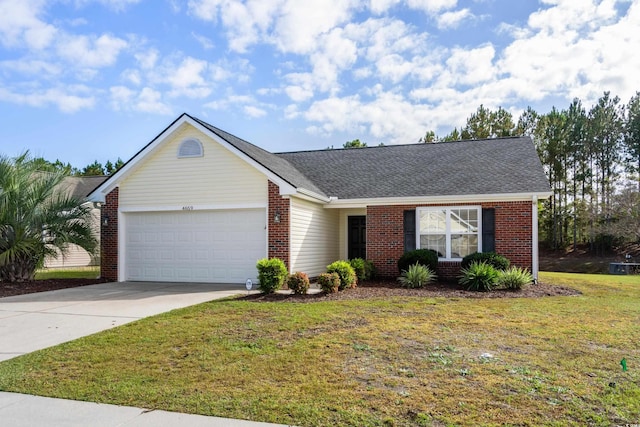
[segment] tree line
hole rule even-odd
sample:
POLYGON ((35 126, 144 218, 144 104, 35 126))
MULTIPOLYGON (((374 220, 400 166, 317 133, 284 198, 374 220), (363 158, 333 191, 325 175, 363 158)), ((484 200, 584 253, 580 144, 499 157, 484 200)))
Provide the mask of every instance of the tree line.
POLYGON ((104 165, 96 160, 92 163, 81 168, 77 168, 68 163, 64 163, 58 159, 53 162, 47 160, 41 157, 31 159, 35 165, 43 170, 56 170, 70 176, 107 176, 113 174, 124 165, 124 161, 120 157, 114 162, 108 160, 104 165))
POLYGON ((540 227, 541 240, 554 249, 588 243, 593 251, 605 250, 618 243, 640 241, 640 91, 625 104, 618 97, 606 92, 588 110, 577 97, 566 109, 553 108, 547 113, 541 114, 529 107, 515 121, 512 115, 501 107, 494 111, 481 105, 467 120, 465 125, 442 137, 437 136, 434 131, 427 131, 419 142, 433 143, 467 139, 480 139, 513 136, 531 136, 545 171, 549 179, 553 195, 546 201, 541 202, 540 227))

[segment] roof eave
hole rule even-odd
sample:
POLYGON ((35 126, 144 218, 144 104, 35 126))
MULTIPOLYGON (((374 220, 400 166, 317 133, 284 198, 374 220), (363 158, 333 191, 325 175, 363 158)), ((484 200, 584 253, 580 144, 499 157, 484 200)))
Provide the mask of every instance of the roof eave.
POLYGON ((472 203, 514 201, 534 201, 547 198, 551 196, 552 192, 547 192, 506 193, 463 195, 418 196, 410 197, 393 197, 363 198, 345 199, 331 198, 330 202, 324 205, 325 208, 360 208, 368 206, 394 205, 415 204, 432 204, 455 203, 472 203))
POLYGON ((328 197, 306 189, 302 188, 298 188, 297 191, 296 196, 300 198, 315 202, 327 203, 331 203, 332 198, 328 197))

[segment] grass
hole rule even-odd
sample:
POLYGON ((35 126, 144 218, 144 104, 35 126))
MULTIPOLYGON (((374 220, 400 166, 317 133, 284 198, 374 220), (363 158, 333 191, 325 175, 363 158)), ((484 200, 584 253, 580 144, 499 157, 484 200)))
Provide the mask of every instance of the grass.
POLYGON ((583 296, 530 299, 448 299, 402 298, 298 304, 290 303, 258 303, 230 300, 216 301, 150 318, 0 364, 0 390, 305 426, 584 425, 632 424, 640 422, 640 277, 543 273, 542 281, 578 288, 583 296), (623 372, 619 361, 625 357, 629 371, 623 372))
POLYGON ((69 279, 73 278, 86 279, 96 279, 100 274, 100 266, 93 266, 89 267, 62 268, 44 269, 36 271, 35 280, 56 279, 69 279))

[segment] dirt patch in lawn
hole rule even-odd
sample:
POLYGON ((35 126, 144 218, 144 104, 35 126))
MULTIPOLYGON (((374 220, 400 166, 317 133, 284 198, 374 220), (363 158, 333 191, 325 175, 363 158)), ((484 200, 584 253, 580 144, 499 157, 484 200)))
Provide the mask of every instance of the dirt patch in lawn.
POLYGON ((448 298, 533 298, 551 296, 566 296, 581 295, 580 291, 571 288, 541 283, 528 286, 521 290, 494 290, 490 292, 484 292, 466 291, 457 284, 453 283, 440 283, 429 285, 420 289, 408 289, 400 287, 395 281, 368 281, 362 283, 355 288, 332 294, 316 293, 317 294, 297 295, 279 293, 266 295, 262 294, 254 294, 243 297, 245 300, 261 302, 276 301, 299 302, 307 302, 364 299, 373 298, 402 297, 413 296, 431 298, 443 297, 448 298))
POLYGON ((0 298, 4 297, 62 289, 102 283, 106 283, 108 281, 104 279, 90 279, 67 278, 63 279, 53 279, 37 280, 13 283, 5 282, 0 282, 0 298))

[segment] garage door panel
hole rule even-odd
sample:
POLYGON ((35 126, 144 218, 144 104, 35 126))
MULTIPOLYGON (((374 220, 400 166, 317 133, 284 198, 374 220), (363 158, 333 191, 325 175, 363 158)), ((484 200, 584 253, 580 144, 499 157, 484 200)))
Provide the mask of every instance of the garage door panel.
POLYGON ((264 209, 162 212, 127 213, 125 218, 126 230, 125 249, 126 263, 125 280, 156 281, 186 281, 199 282, 242 283, 248 278, 256 281, 257 272, 255 266, 257 260, 266 256, 266 217, 264 209))

